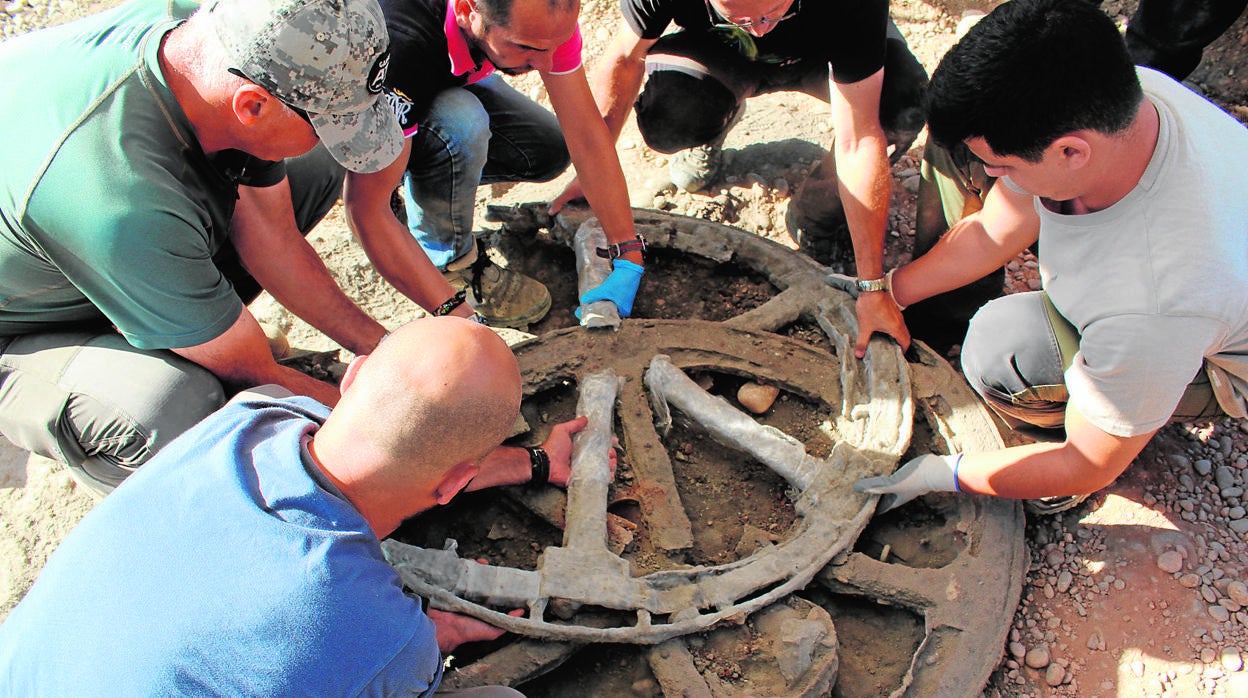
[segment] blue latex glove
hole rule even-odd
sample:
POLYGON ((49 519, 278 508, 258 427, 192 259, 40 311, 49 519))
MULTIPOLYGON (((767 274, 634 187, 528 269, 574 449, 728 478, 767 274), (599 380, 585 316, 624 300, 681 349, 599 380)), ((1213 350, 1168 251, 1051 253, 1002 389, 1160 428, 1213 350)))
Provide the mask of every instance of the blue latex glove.
MULTIPOLYGON (((602 284, 584 293, 579 300, 582 305, 601 300, 609 300, 615 304, 621 317, 628 317, 631 313, 634 301, 644 269, 642 266, 622 259, 616 259, 613 263, 613 271, 602 284)), ((576 312, 576 317, 580 319, 580 308, 576 312)))
POLYGON ((853 490, 860 493, 881 495, 875 513, 880 514, 900 506, 921 495, 935 491, 961 491, 957 476, 961 454, 944 455, 927 454, 911 459, 890 476, 871 477, 860 479, 853 484, 853 490))

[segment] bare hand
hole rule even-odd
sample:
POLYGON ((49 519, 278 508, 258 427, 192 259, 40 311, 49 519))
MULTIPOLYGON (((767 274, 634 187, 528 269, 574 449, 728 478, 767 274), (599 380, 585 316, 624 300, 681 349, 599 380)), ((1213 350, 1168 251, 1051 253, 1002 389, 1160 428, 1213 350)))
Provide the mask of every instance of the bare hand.
POLYGON ((870 337, 877 332, 891 336, 900 344, 903 352, 910 346, 911 337, 900 310, 887 292, 860 293, 856 302, 856 312, 858 324, 858 334, 854 348, 855 356, 860 359, 864 357, 870 337))
MULTIPOLYGON (((541 447, 546 451, 550 459, 550 473, 549 482, 554 485, 566 488, 571 475, 572 436, 585 428, 589 418, 582 416, 566 422, 557 424, 541 447)), ((618 458, 616 450, 618 439, 613 439, 612 447, 609 452, 609 464, 611 477, 614 478, 618 458)))
MULTIPOLYGON (((428 617, 434 622, 436 638, 439 649, 444 654, 450 653, 459 646, 468 642, 487 641, 496 639, 507 632, 480 620, 469 616, 430 608, 427 612, 428 617)), ((521 617, 524 613, 524 609, 514 609, 507 614, 513 617, 521 617)))
POLYGON ((573 178, 565 188, 563 192, 552 201, 548 209, 548 213, 552 216, 558 214, 563 207, 567 204, 574 201, 581 201, 585 198, 578 178, 573 178))

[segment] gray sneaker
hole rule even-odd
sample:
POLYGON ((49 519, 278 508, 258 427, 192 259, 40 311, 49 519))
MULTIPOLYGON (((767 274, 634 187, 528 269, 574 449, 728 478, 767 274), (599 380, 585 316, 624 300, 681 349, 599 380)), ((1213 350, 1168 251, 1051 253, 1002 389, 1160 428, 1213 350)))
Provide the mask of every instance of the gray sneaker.
POLYGON ((723 160, 722 141, 677 151, 669 162, 669 175, 673 184, 682 190, 691 193, 700 191, 719 178, 723 160))
POLYGON ((741 103, 732 115, 720 135, 705 145, 693 147, 676 152, 669 163, 669 175, 673 184, 682 190, 691 193, 701 191, 721 178, 724 161, 723 145, 729 133, 742 119, 745 111, 745 104, 741 103))
POLYGON ((466 288, 468 292, 468 301, 473 308, 489 325, 509 328, 520 329, 539 321, 547 315, 551 306, 551 297, 547 288, 537 280, 493 263, 478 241, 478 247, 449 265, 443 276, 457 291, 466 288))

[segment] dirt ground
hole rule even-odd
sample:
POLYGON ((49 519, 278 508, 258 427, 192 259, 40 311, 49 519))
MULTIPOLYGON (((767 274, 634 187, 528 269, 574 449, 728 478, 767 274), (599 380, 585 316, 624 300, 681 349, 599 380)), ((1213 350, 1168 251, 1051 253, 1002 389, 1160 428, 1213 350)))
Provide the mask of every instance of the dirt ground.
MULTIPOLYGON (((1033 560, 1004 659, 985 691, 1002 695, 1136 696, 1141 695, 1248 695, 1242 655, 1248 652, 1248 621, 1232 583, 1248 579, 1244 533, 1225 527, 1239 501, 1229 490, 1238 485, 1248 464, 1248 438, 1236 423, 1173 426, 1164 430, 1118 483, 1069 515, 1029 520, 1027 537, 1033 560), (1234 484, 1214 484, 1210 472, 1223 466, 1234 470, 1234 484), (1174 572, 1170 556, 1171 551, 1182 559, 1174 572)), ((826 105, 800 94, 780 94, 754 99, 727 141, 727 180, 705 196, 675 192, 666 176, 667 157, 646 148, 631 121, 618 147, 634 205, 727 223, 794 248, 783 223, 789 199, 829 141, 826 105)), ((8 449, 0 450, 0 615, 19 600, 56 544, 93 503, 55 464, 8 449)), ((722 321, 766 300, 772 292, 765 281, 738 270, 693 263, 681 278, 656 286, 660 274, 648 275, 636 313, 649 318, 691 317, 722 321)), ((420 313, 373 272, 336 210, 310 237, 343 287, 370 313, 391 328, 420 313)), ((754 482, 757 511, 746 511, 764 533, 775 533, 788 524, 782 509, 766 506, 779 486, 763 473, 717 473, 690 468, 713 496, 699 506, 700 562, 719 563, 740 541, 715 540, 714 521, 740 515, 737 482, 754 482)), ((891 6, 896 22, 929 72, 954 40, 954 29, 963 12, 995 6, 981 0, 895 0, 891 6)), ((1211 50, 1189 82, 1243 120, 1248 118, 1248 19, 1242 18, 1211 50)), ((893 167, 894 186, 887 265, 907 261, 911 244, 920 142, 893 167)), ((112 0, 93 2, 17 0, 0 8, 5 37, 116 3, 112 0)), ((550 285, 556 310, 531 332, 540 334, 573 325, 574 282, 551 269, 568 268, 567 260, 531 258, 525 270, 550 285)), ((588 0, 581 11, 587 64, 592 69, 619 22, 615 1, 588 0)), ((264 297, 252 308, 260 318, 287 329, 293 346, 306 352, 337 348, 264 297)), ((550 200, 571 175, 546 184, 481 188, 478 226, 488 204, 550 200)), ((519 548, 508 544, 507 516, 499 512, 500 527, 488 530, 479 543, 487 556, 514 554, 516 566, 531 565, 541 540, 519 548)), ((1034 258, 1023 256, 1011 264, 1006 287, 1021 291, 1035 284, 1034 258)), ((807 409, 791 405, 780 428, 818 440, 807 409)), ((1134 3, 1110 0, 1104 7, 1124 24, 1134 3)), ((529 75, 514 82, 531 97, 544 99, 539 81, 529 75)), ((673 443, 692 443, 702 436, 688 432, 673 443)), ((503 331, 510 342, 525 338, 524 333, 503 331)), ((658 255, 650 265, 681 263, 658 255)))

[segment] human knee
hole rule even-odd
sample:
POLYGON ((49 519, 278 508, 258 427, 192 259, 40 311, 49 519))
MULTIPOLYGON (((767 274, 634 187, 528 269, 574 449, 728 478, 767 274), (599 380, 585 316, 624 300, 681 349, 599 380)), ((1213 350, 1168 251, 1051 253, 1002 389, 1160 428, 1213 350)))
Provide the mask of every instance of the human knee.
POLYGON ((651 73, 636 104, 636 116, 639 129, 647 145, 658 152, 669 153, 706 144, 723 134, 739 108, 738 100, 729 89, 709 75, 693 76, 677 70, 657 70, 651 73))
POLYGON ((1030 423, 1051 427, 1052 415, 1063 413, 1066 395, 1060 352, 1049 328, 1040 293, 1005 296, 985 304, 971 319, 961 353, 963 371, 968 383, 990 404, 1030 423))
MULTIPOLYGON (((484 166, 491 134, 489 113, 479 99, 468 90, 453 88, 439 93, 432 103, 428 114, 421 124, 420 130, 425 132, 425 137, 434 136, 441 147, 453 158, 464 159, 477 165, 477 170, 484 166)), ((421 167, 421 163, 416 162, 417 154, 414 149, 409 169, 421 167)))
POLYGON ((880 119, 888 144, 895 147, 894 154, 898 157, 908 149, 924 126, 925 119, 922 107, 922 94, 928 82, 928 76, 922 64, 914 57, 904 39, 898 38, 888 38, 886 45, 884 77, 880 101, 880 119))
POLYGON ((285 161, 297 227, 305 236, 322 219, 337 202, 341 194, 346 169, 335 160, 323 146, 318 146, 305 155, 285 161))
POLYGON ((209 371, 168 351, 137 350, 118 334, 61 333, 20 337, 8 345, 0 390, 0 430, 14 443, 33 452, 65 462, 78 477, 101 494, 111 489, 173 439, 224 403, 224 391, 218 379, 209 371))

